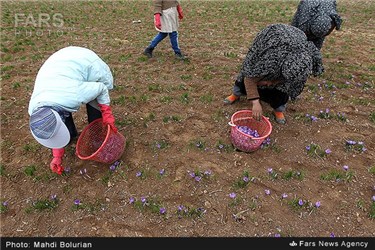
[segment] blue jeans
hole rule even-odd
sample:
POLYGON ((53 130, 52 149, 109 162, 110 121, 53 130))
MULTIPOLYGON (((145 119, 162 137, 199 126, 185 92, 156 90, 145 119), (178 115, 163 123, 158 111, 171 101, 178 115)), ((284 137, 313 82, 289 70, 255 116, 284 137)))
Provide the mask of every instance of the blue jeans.
POLYGON ((178 32, 176 31, 171 32, 173 33, 166 33, 160 32, 154 37, 149 46, 149 48, 154 48, 165 38, 169 35, 170 40, 172 47, 172 48, 176 54, 181 54, 181 52, 178 43, 178 32))

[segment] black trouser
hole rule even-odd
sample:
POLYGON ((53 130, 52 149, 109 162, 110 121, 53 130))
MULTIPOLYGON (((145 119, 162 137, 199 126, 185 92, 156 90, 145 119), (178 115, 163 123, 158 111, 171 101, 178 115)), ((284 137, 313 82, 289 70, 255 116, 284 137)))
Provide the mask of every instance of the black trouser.
MULTIPOLYGON (((95 108, 88 104, 86 104, 87 113, 88 119, 88 123, 90 123, 95 120, 99 118, 102 118, 102 114, 101 111, 95 108)), ((66 117, 64 122, 68 129, 69 130, 71 139, 77 137, 78 133, 75 125, 73 120, 72 113, 69 113, 69 116, 66 117)))
MULTIPOLYGON (((274 109, 276 109, 281 106, 286 104, 288 102, 289 98, 288 94, 282 92, 274 88, 261 88, 257 87, 258 92, 261 100, 269 104, 274 109)), ((247 94, 246 89, 244 83, 244 81, 239 81, 235 80, 235 85, 239 87, 241 92, 245 95, 247 94)))

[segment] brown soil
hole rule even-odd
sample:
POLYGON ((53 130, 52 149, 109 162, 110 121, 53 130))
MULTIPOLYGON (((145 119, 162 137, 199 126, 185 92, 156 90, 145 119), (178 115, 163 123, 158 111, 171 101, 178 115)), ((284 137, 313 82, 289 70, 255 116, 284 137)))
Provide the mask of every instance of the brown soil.
MULTIPOLYGON (((339 7, 345 22, 341 31, 334 31, 325 42, 323 50, 326 72, 322 77, 309 79, 303 94, 294 102, 288 104, 286 115, 287 125, 279 125, 272 119, 270 107, 265 104, 264 108, 273 126, 270 145, 251 153, 238 152, 231 145, 229 120, 235 111, 251 108, 244 100, 229 106, 223 106, 223 98, 230 93, 235 76, 254 36, 263 27, 274 22, 289 22, 297 3, 292 1, 280 7, 286 15, 277 15, 277 1, 239 2, 237 6, 227 2, 208 1, 204 2, 184 1, 185 16, 180 29, 180 46, 189 58, 189 62, 175 60, 167 38, 155 49, 154 58, 148 60, 141 53, 156 33, 152 26, 152 9, 149 1, 80 2, 66 4, 2 2, 2 23, 1 150, 1 201, 9 203, 1 214, 1 236, 230 236, 330 236, 331 232, 338 236, 375 236, 371 196, 375 195, 374 185, 375 139, 374 108, 374 19, 367 16, 375 10, 373 1, 340 1, 339 7), (75 141, 68 146, 63 165, 72 171, 59 177, 49 170, 50 151, 36 143, 29 131, 27 108, 37 71, 46 58, 55 51, 69 45, 85 46, 97 52, 109 65, 114 73, 116 89, 111 92, 113 110, 119 130, 127 138, 127 145, 119 167, 113 172, 109 169, 110 165, 80 160, 75 154, 75 141), (62 13, 64 18, 63 35, 57 35, 57 27, 14 27, 14 13, 62 13), (312 143, 333 151, 325 157, 310 156, 305 148, 312 143), (50 195, 56 195, 58 202, 55 208, 37 210, 37 201, 50 200, 50 195), (345 149, 346 140, 362 141, 367 149, 363 152, 345 149), (313 122, 306 118, 306 114, 317 116, 328 107, 331 117, 313 122), (212 174, 198 182, 189 173, 203 173, 209 170, 212 174), (333 170, 344 176, 328 180, 321 179, 333 170), (247 186, 238 187, 245 172, 252 178, 247 186), (188 209, 186 214, 177 214, 179 204, 188 209), (288 173, 301 173, 303 178, 283 176, 288 173), (344 113, 347 121, 336 119, 337 112, 344 113), (278 174, 274 179, 268 172, 269 167, 278 174), (143 196, 149 201, 146 205, 139 205, 143 196), (297 204, 299 198, 305 202, 304 207, 297 204), (312 207, 318 201, 322 202, 319 208, 312 207), (74 205, 75 199, 80 199, 81 205, 74 205), (236 199, 230 198, 229 194, 235 192, 236 199), (227 19, 218 19, 224 12, 227 19), (284 199, 280 198, 284 192, 289 196, 284 199), (345 165, 350 166, 348 171, 342 170, 345 165), (166 212, 161 214, 159 208, 165 208, 166 212), (130 204, 131 196, 137 200, 130 204), (38 36, 37 30, 45 32, 38 36)), ((81 131, 86 125, 85 107, 74 115, 77 127, 81 131)))

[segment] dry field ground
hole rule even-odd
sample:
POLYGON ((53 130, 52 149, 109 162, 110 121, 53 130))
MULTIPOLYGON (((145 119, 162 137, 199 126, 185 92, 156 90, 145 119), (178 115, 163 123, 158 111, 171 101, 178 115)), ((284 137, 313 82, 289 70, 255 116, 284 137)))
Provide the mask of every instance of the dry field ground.
MULTIPOLYGON (((231 145, 229 121, 234 112, 251 107, 244 101, 228 106, 223 106, 223 98, 230 93, 237 73, 252 41, 258 31, 271 23, 290 23, 299 1, 194 1, 180 0, 186 17, 180 23, 179 40, 182 51, 188 55, 189 61, 175 60, 168 38, 154 50, 154 58, 148 60, 142 53, 154 35, 151 1, 1 1, 1 164, 0 169, 1 191, 1 236, 122 236, 181 237, 185 236, 268 237, 330 236, 375 237, 375 180, 375 55, 375 0, 338 0, 338 10, 344 20, 342 30, 333 32, 326 40, 322 50, 325 72, 321 77, 309 79, 303 92, 295 102, 289 103, 286 111, 287 125, 280 125, 274 122, 269 105, 264 106, 273 126, 269 144, 251 154, 235 150, 231 145), (29 131, 27 109, 37 71, 44 61, 55 51, 69 45, 88 47, 96 52, 106 61, 113 71, 116 87, 110 94, 117 127, 127 139, 126 149, 117 168, 112 171, 109 165, 80 160, 75 154, 75 141, 68 146, 63 165, 70 170, 58 177, 48 169, 52 153, 34 140, 29 131), (244 176, 249 177, 249 182, 242 181, 244 176), (192 173, 202 178, 192 178, 192 173)), ((85 106, 74 114, 79 132, 86 126, 85 106)))

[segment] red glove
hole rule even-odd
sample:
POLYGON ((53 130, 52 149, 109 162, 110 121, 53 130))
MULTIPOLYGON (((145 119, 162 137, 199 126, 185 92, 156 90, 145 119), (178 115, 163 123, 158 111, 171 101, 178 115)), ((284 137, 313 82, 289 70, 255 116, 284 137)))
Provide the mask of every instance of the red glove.
POLYGON ((160 17, 160 13, 156 13, 155 15, 154 13, 154 24, 157 29, 161 30, 161 24, 160 17))
POLYGON ((65 152, 64 148, 59 148, 61 149, 52 149, 53 158, 50 164, 50 169, 54 172, 60 175, 63 173, 64 169, 62 165, 62 157, 63 157, 65 152))
POLYGON ((106 124, 110 125, 111 129, 116 133, 118 131, 116 127, 115 126, 115 119, 112 113, 111 108, 109 105, 102 104, 98 104, 102 113, 103 123, 106 124))
POLYGON ((177 5, 177 9, 180 21, 182 18, 183 20, 183 14, 182 7, 179 5, 177 5))

